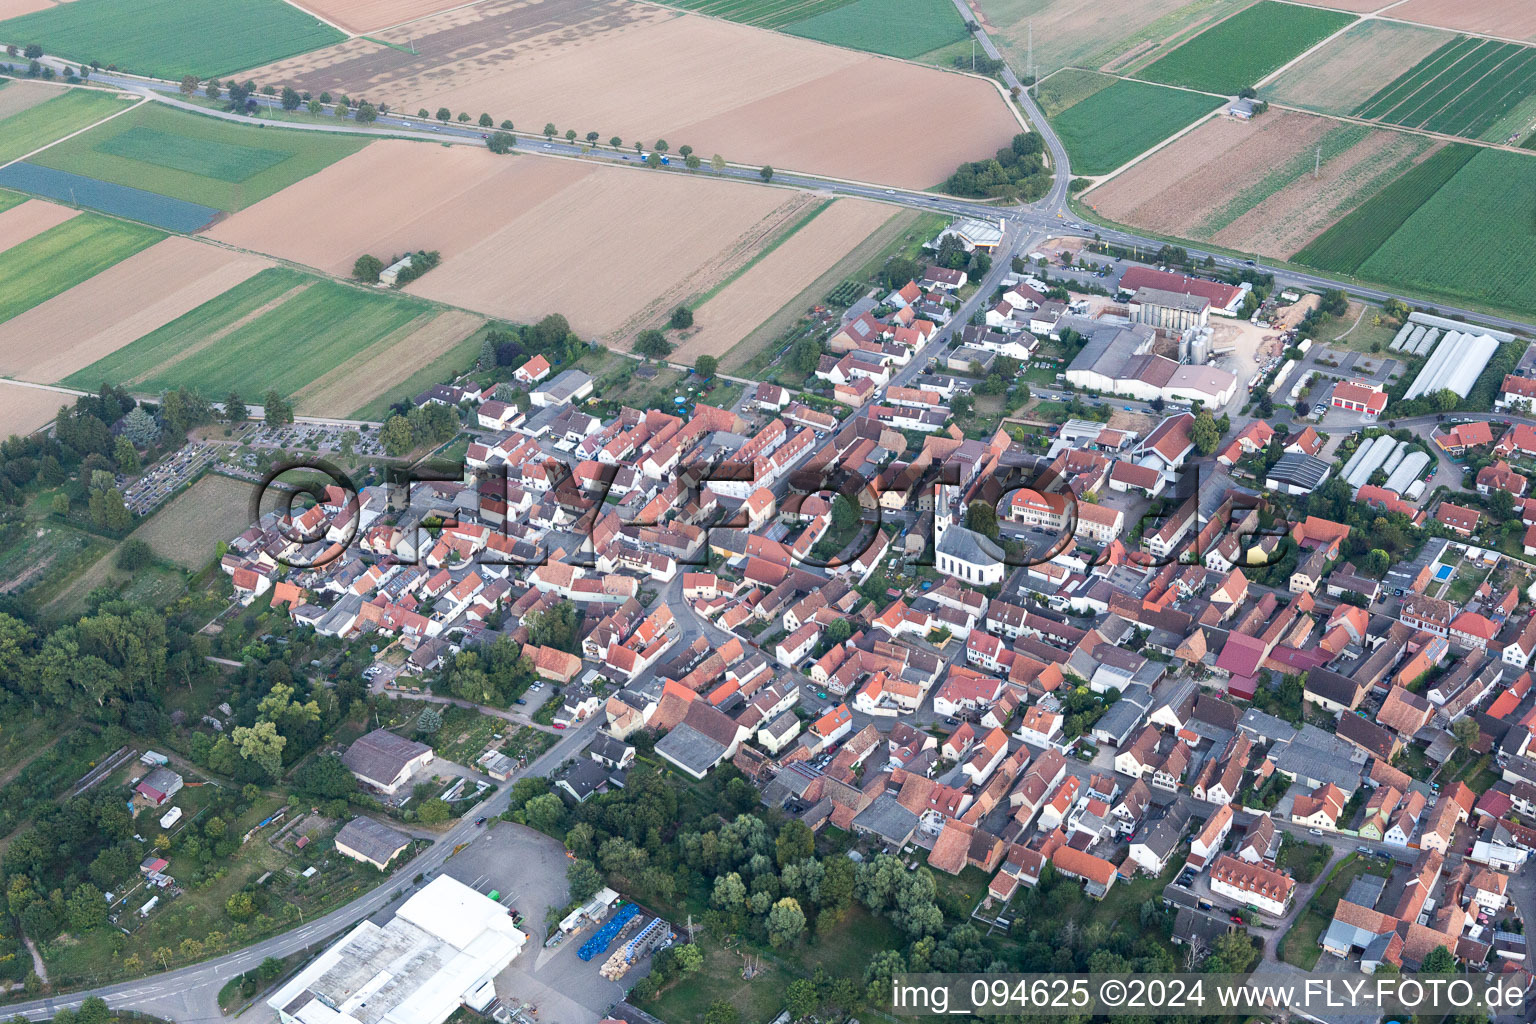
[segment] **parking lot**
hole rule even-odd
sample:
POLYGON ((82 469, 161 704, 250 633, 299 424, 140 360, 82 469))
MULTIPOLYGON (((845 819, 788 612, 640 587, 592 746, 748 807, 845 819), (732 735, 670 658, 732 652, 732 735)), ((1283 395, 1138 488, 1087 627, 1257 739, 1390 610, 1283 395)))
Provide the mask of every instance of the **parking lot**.
POLYGON ((565 1024, 595 1024, 650 967, 645 957, 618 983, 607 981, 598 972, 607 954, 583 963, 576 952, 593 931, 590 927, 550 950, 543 947, 550 928, 544 923, 547 906, 565 907, 567 895, 566 871, 569 864, 563 845, 535 830, 514 823, 498 822, 487 825, 486 831, 446 863, 444 872, 484 893, 497 889, 501 903, 515 908, 525 917, 522 925, 530 940, 516 960, 495 980, 499 999, 510 1008, 531 1004, 540 1020, 565 1024))

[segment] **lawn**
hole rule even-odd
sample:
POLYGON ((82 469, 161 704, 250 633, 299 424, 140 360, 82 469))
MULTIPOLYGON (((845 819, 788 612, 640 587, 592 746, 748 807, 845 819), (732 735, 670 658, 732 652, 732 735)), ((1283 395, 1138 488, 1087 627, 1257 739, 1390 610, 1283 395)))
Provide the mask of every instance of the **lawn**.
POLYGON ((969 32, 951 0, 853 0, 847 3, 792 23, 777 26, 786 33, 835 45, 910 59, 966 38, 969 32))
POLYGON ((224 0, 75 0, 0 23, 0 37, 21 44, 40 43, 48 53, 175 81, 188 73, 204 78, 251 68, 342 41, 346 35, 281 0, 242 0, 237 5, 224 0))
POLYGON ((1148 80, 1233 96, 1246 87, 1253 86, 1300 54, 1356 20, 1355 15, 1265 0, 1207 29, 1143 70, 1140 75, 1148 80))
POLYGON ((81 214, 0 253, 0 323, 66 290, 163 238, 163 233, 141 226, 89 214, 81 214))
POLYGON ((1068 149, 1074 173, 1103 174, 1115 169, 1198 119, 1223 102, 1217 97, 1128 80, 1117 80, 1112 85, 1091 94, 1049 119, 1068 149))
POLYGON ((134 101, 115 94, 91 89, 70 89, 51 99, 0 121, 0 165, 17 159, 78 130, 131 106, 134 101))
POLYGON ((208 395, 222 395, 232 390, 253 398, 272 388, 289 396, 386 336, 407 326, 432 307, 426 302, 393 294, 382 294, 280 268, 271 268, 72 376, 70 380, 89 381, 92 389, 105 380, 155 392, 184 385, 208 395))
POLYGON ((153 104, 147 105, 46 151, 31 162, 44 166, 141 189, 230 212, 243 209, 361 149, 369 141, 356 136, 252 127, 153 104))

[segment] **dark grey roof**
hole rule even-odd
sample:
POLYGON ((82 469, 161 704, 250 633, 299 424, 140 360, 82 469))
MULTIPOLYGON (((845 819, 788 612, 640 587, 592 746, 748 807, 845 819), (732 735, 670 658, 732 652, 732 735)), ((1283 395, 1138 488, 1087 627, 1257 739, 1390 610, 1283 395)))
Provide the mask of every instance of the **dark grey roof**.
POLYGON ((1164 815, 1150 825, 1145 830, 1134 842, 1147 847, 1160 859, 1166 859, 1179 844, 1188 821, 1188 815, 1181 804, 1173 804, 1164 815))
POLYGON ((182 777, 172 769, 165 767, 157 767, 141 780, 138 785, 166 795, 171 795, 182 786, 182 777))
POLYGON ((629 749, 629 745, 603 733, 599 733, 588 745, 586 751, 590 757, 618 763, 629 749))
POLYGON ((883 793, 853 819, 852 825, 855 830, 873 834, 895 845, 902 845, 910 838, 918 823, 919 816, 901 805, 893 794, 883 793))
POLYGON ((607 770, 591 759, 579 759, 559 781, 575 794, 578 800, 584 800, 606 782, 608 777, 607 770))
POLYGON ((343 764, 354 773, 377 782, 390 783, 396 778, 407 763, 432 749, 424 744, 405 738, 386 729, 377 729, 356 740, 342 756, 343 764))
POLYGON ((1321 459, 1298 452, 1283 454, 1266 475, 1266 478, 1310 489, 1321 485, 1331 471, 1331 464, 1321 459))
POLYGON ((335 842, 359 853, 378 863, 387 863, 410 842, 410 837, 371 818, 359 816, 349 821, 336 835, 335 842))
POLYGON ((655 751, 698 775, 702 775, 720 761, 727 749, 725 745, 685 723, 680 723, 656 744, 655 751))

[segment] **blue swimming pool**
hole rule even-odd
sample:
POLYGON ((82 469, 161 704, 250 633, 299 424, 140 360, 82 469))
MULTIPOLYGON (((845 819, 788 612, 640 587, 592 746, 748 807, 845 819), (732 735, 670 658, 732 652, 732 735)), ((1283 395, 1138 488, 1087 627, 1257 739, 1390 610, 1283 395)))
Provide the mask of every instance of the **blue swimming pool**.
POLYGON ((1454 570, 1452 566, 1448 565, 1441 565, 1437 570, 1435 576, 1436 580, 1443 582, 1449 579, 1453 574, 1454 570))

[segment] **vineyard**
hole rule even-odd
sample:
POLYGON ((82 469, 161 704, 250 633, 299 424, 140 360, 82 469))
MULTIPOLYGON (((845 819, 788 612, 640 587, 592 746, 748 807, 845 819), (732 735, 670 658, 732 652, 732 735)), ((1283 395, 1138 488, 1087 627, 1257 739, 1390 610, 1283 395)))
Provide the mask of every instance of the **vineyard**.
POLYGON ((1128 80, 1117 80, 1108 87, 1091 94, 1049 119, 1068 150, 1075 173, 1102 174, 1112 171, 1197 120, 1223 102, 1218 97, 1128 80))
POLYGON ((1140 76, 1152 81, 1231 96, 1253 85, 1311 47, 1357 19, 1350 14, 1265 0, 1211 27, 1147 67, 1140 76))
POLYGON ((1509 131, 1500 121, 1536 92, 1536 48, 1469 37, 1460 37, 1448 42, 1356 109, 1356 115, 1429 131, 1475 138, 1499 137, 1509 131))
MULTIPOLYGON (((1353 275, 1423 206, 1454 178, 1478 151, 1474 146, 1448 145, 1409 170, 1292 256, 1294 261, 1328 271, 1353 275)), ((1433 239, 1422 239, 1424 249, 1433 248, 1433 239)))

